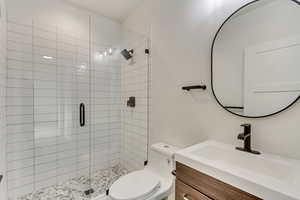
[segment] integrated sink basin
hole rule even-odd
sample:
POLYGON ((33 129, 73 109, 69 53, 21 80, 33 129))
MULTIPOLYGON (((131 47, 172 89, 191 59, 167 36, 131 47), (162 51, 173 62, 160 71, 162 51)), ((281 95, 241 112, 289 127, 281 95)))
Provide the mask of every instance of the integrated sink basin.
POLYGON ((244 173, 250 173, 259 174, 265 176, 271 177, 275 180, 283 180, 281 179, 291 180, 295 171, 294 167, 287 163, 272 159, 261 156, 249 155, 246 153, 242 152, 232 149, 221 148, 217 146, 206 146, 208 147, 191 152, 194 156, 198 156, 200 158, 204 158, 211 162, 213 162, 219 166, 229 166, 232 168, 239 168, 239 170, 244 170, 244 173))
POLYGON ((296 160, 288 159, 273 155, 262 153, 261 156, 235 150, 235 146, 220 143, 215 141, 208 141, 206 142, 189 147, 178 152, 175 156, 176 161, 186 165, 199 171, 236 187, 266 200, 291 200, 300 199, 300 161, 296 160))

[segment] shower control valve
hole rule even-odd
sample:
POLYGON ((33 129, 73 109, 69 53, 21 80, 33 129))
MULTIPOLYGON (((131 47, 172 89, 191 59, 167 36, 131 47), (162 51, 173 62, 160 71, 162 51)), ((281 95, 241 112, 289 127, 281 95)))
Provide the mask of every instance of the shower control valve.
POLYGON ((127 102, 127 106, 130 107, 134 108, 136 105, 136 98, 132 96, 133 97, 129 97, 129 100, 127 102))

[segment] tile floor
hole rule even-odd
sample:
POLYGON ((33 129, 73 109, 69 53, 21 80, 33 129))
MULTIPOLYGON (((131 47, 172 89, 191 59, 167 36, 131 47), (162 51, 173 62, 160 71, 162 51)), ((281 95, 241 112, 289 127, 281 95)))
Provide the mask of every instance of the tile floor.
POLYGON ((50 187, 44 188, 34 192, 18 198, 17 200, 89 200, 97 197, 100 195, 105 194, 107 186, 111 186, 111 184, 123 175, 127 174, 129 171, 120 165, 118 165, 111 168, 103 170, 97 171, 91 178, 87 176, 83 176, 69 180, 69 181, 56 185, 50 187), (94 193, 90 196, 85 196, 84 191, 90 188, 90 184, 94 190, 94 193))

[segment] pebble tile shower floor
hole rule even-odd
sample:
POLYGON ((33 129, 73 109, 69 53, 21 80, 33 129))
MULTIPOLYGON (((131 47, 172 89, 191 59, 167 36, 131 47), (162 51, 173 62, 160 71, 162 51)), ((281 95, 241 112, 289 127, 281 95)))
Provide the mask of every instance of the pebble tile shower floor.
POLYGON ((106 185, 111 186, 112 183, 122 176, 128 173, 128 170, 121 166, 122 165, 118 165, 111 168, 103 170, 100 170, 93 174, 91 178, 86 176, 82 176, 77 178, 74 178, 66 182, 60 184, 45 188, 39 190, 24 196, 18 198, 17 200, 89 200, 94 198, 106 192, 106 185), (90 188, 90 183, 95 192, 90 196, 85 196, 84 191, 90 188))

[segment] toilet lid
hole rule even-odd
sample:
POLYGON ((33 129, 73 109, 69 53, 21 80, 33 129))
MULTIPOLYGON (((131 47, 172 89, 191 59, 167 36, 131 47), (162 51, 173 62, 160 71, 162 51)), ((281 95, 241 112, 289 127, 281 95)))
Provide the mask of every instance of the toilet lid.
POLYGON ((141 171, 137 171, 129 174, 122 177, 113 184, 110 189, 109 192, 110 197, 115 200, 131 200, 144 199, 154 194, 160 187, 160 178, 156 175, 148 171, 142 170, 141 171))

